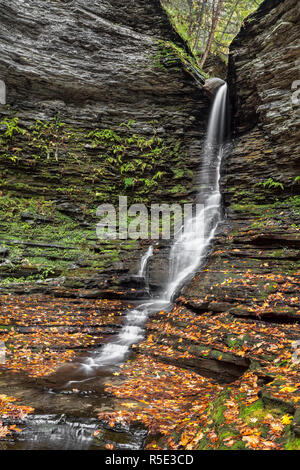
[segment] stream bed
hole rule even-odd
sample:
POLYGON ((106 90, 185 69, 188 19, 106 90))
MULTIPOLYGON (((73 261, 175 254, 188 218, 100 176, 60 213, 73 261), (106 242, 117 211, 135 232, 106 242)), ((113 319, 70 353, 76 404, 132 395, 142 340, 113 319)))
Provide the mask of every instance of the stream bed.
MULTIPOLYGON (((77 389, 65 390, 61 389, 61 385, 57 382, 55 389, 44 386, 48 378, 42 380, 32 379, 20 374, 5 373, 0 374, 0 393, 9 396, 13 396, 19 399, 18 404, 32 406, 35 410, 33 414, 29 414, 23 420, 13 421, 22 432, 15 432, 10 440, 1 443, 1 449, 10 450, 103 450, 107 444, 113 444, 114 449, 125 450, 125 449, 138 450, 143 448, 147 435, 147 431, 135 425, 122 426, 116 424, 112 429, 107 422, 96 419, 98 413, 122 408, 124 400, 119 400, 104 393, 104 376, 95 378, 89 385, 81 386, 81 390, 77 389)), ((6 424, 5 419, 2 424, 6 424)))

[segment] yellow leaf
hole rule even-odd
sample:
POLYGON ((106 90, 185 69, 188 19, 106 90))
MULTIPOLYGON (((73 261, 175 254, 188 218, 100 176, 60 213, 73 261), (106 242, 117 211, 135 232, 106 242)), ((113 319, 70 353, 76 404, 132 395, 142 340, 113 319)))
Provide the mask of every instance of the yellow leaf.
POLYGON ((287 425, 290 424, 293 419, 294 418, 288 415, 284 415, 282 419, 281 420, 282 423, 287 425))
POLYGON ((297 388, 295 387, 284 387, 279 390, 282 392, 293 392, 297 390, 297 388))
POLYGON ((185 447, 189 441, 190 440, 186 433, 184 432, 181 437, 180 444, 181 445, 185 447))

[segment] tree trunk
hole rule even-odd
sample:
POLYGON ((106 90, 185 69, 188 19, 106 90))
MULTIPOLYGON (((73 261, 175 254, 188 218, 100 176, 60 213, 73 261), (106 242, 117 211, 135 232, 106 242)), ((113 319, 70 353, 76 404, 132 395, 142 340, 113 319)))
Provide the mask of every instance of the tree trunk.
POLYGON ((203 17, 207 1, 208 0, 203 0, 200 13, 198 19, 198 27, 196 35, 196 38, 192 49, 193 51, 197 49, 200 37, 202 23, 203 21, 203 17))
POLYGON ((203 67, 205 63, 212 45, 213 40, 217 25, 220 15, 222 9, 223 1, 224 0, 218 0, 217 6, 215 11, 212 16, 212 24, 211 29, 206 47, 200 63, 200 67, 203 67))
POLYGON ((226 25, 224 29, 222 34, 221 39, 222 40, 224 36, 227 32, 227 30, 230 25, 231 20, 234 13, 240 1, 241 0, 236 0, 236 2, 230 14, 226 25))

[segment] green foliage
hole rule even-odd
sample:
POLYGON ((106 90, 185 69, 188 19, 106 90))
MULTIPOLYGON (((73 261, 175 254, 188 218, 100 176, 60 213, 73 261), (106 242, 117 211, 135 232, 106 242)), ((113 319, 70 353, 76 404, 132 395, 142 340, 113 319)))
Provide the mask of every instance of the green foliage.
POLYGON ((128 177, 124 179, 125 190, 126 189, 130 187, 133 187, 135 183, 135 182, 134 178, 130 177, 128 177))
POLYGON ((283 184, 277 181, 273 180, 273 178, 268 178, 267 180, 263 182, 257 183, 257 186, 261 185, 265 188, 271 189, 272 188, 276 189, 279 188, 282 190, 284 190, 284 188, 283 184))
POLYGON ((3 158, 9 160, 15 164, 21 159, 20 152, 21 148, 17 147, 13 147, 12 151, 10 151, 16 138, 24 136, 27 134, 26 130, 22 128, 18 125, 19 121, 19 117, 14 117, 10 119, 6 117, 0 123, 0 150, 4 151, 2 155, 3 158))
MULTIPOLYGON (((159 200, 163 194, 168 195, 174 184, 174 173, 184 179, 194 177, 186 167, 185 151, 182 150, 182 143, 174 138, 162 138, 157 131, 158 120, 147 121, 148 134, 142 135, 134 131, 134 121, 123 122, 113 129, 99 128, 88 130, 69 126, 61 121, 59 115, 50 121, 37 120, 27 127, 13 115, 11 119, 5 116, 1 128, 3 141, 0 150, 0 164, 2 168, 2 178, 0 185, 2 191, 6 189, 31 195, 35 184, 30 176, 24 183, 21 179, 25 169, 30 175, 33 170, 41 178, 38 182, 38 190, 49 194, 48 185, 51 184, 51 198, 65 196, 69 199, 82 202, 90 211, 93 204, 104 202, 116 202, 120 190, 130 198, 130 203, 139 202, 147 203, 150 194, 155 200, 159 200), (14 169, 5 163, 8 158, 14 165, 14 169)), ((175 195, 179 185, 171 193, 175 195)))
POLYGON ((1 122, 0 120, 0 125, 1 129, 2 127, 4 128, 3 137, 1 135, 2 139, 4 136, 4 141, 6 140, 12 143, 14 136, 19 135, 25 135, 26 131, 20 127, 18 126, 19 118, 15 117, 11 119, 7 118, 4 118, 1 122))
POLYGON ((177 179, 179 179, 183 177, 184 175, 184 170, 182 169, 178 169, 174 168, 176 169, 172 169, 173 175, 174 173, 174 178, 177 179))
POLYGON ((298 438, 292 435, 285 445, 285 450, 300 450, 300 438, 298 438))
MULTIPOLYGON (((187 43, 199 63, 207 44, 209 33, 211 32, 213 16, 216 10, 216 6, 217 2, 206 2, 203 0, 161 0, 176 30, 187 43)), ((227 61, 229 46, 233 39, 239 31, 243 23, 244 19, 254 12, 263 0, 238 0, 233 2, 229 0, 222 1, 222 8, 213 37, 211 48, 211 53, 220 56, 223 60, 227 61)))
POLYGON ((124 122, 120 124, 120 127, 125 126, 129 129, 131 129, 132 125, 136 122, 134 120, 130 120, 126 123, 124 122))

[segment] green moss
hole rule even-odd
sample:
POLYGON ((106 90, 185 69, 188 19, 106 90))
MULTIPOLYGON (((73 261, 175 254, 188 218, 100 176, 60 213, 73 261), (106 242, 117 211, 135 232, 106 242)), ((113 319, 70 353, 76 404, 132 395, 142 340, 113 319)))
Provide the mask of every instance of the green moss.
POLYGON ((287 441, 287 443, 285 445, 285 450, 300 450, 300 438, 292 437, 287 441))
POLYGON ((183 68, 186 71, 194 77, 199 78, 204 82, 210 76, 202 70, 199 66, 195 58, 186 51, 181 47, 171 41, 166 41, 158 40, 159 50, 154 58, 155 67, 164 69, 166 68, 175 67, 177 71, 179 63, 183 68))
POLYGON ((257 400, 257 401, 252 404, 252 405, 245 407, 241 407, 239 417, 247 421, 251 418, 250 417, 264 416, 264 411, 263 413, 264 407, 262 400, 257 400))

